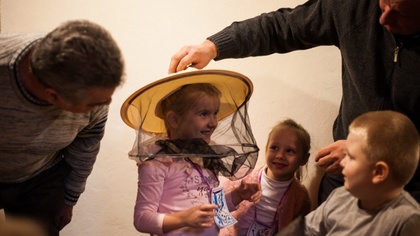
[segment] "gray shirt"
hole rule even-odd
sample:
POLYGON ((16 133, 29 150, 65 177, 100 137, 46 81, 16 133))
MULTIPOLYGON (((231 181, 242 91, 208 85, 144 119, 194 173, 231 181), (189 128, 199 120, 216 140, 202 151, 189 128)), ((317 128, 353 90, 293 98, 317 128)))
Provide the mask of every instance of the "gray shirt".
POLYGON ((407 192, 403 191, 399 197, 385 204, 379 209, 375 211, 369 212, 358 207, 358 199, 351 195, 343 186, 334 190, 326 201, 322 204, 314 211, 308 214, 305 218, 305 235, 335 235, 339 236, 346 235, 368 235, 372 236, 397 235, 411 236, 420 234, 420 206, 407 192))

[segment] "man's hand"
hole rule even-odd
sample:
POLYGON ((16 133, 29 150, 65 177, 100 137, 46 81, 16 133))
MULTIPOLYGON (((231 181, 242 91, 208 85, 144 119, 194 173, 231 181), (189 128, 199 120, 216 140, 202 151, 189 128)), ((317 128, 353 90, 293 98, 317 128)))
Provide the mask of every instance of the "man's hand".
POLYGON ((186 69, 189 67, 194 67, 198 69, 201 69, 208 65, 211 60, 217 56, 217 49, 215 45, 210 40, 205 40, 204 42, 198 45, 194 45, 186 46, 182 47, 179 51, 172 56, 168 71, 170 73, 178 72, 186 69))
POLYGON ((64 228, 66 225, 70 223, 72 218, 72 214, 73 206, 64 205, 60 212, 59 221, 59 228, 60 230, 64 228))
POLYGON ((340 162, 345 156, 344 149, 345 151, 345 140, 339 140, 319 150, 314 159, 317 163, 317 165, 323 169, 326 173, 334 175, 338 175, 342 172, 342 167, 340 166, 340 162))

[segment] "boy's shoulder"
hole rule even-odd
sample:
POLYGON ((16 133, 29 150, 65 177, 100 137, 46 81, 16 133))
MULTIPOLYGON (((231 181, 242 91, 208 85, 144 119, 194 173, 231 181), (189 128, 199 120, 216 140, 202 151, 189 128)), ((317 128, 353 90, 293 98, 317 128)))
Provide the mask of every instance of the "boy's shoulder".
MULTIPOLYGON (((420 230, 420 210, 419 205, 408 192, 403 191, 399 197, 386 204, 376 211, 372 212, 363 210, 358 207, 358 199, 350 194, 344 187, 339 187, 333 191, 325 202, 315 210, 306 215, 304 219, 305 223, 305 235, 401 235, 417 235, 420 230)), ((296 235, 295 231, 291 234, 287 230, 277 235, 296 235)), ((302 227, 300 227, 299 232, 301 231, 302 227)))
POLYGON ((320 208, 308 214, 306 218, 307 228, 309 232, 320 230, 328 232, 332 235, 359 235, 413 235, 405 233, 409 232, 417 232, 420 228, 420 211, 419 204, 407 192, 403 191, 399 197, 385 204, 375 211, 366 211, 359 208, 358 199, 352 195, 343 187, 339 187, 333 191, 329 197, 320 208), (319 225, 323 225, 321 229, 318 229, 319 225), (399 233, 406 232, 403 234, 399 233))
POLYGON ((399 197, 384 205, 384 206, 377 214, 377 218, 383 219, 384 224, 389 224, 382 226, 389 232, 396 232, 391 235, 416 235, 420 230, 420 206, 418 202, 407 192, 403 190, 399 197))
POLYGON ((390 201, 390 206, 387 206, 392 208, 399 207, 404 208, 400 211, 404 212, 406 209, 408 213, 410 209, 415 213, 418 213, 416 214, 420 215, 420 206, 419 204, 407 191, 403 190, 401 194, 398 198, 391 202, 390 201), (395 200, 395 204, 394 202, 395 200))
POLYGON ((326 201, 326 202, 330 202, 331 205, 331 202, 341 202, 345 199, 348 203, 348 200, 352 199, 353 201, 358 199, 351 194, 351 193, 346 190, 344 186, 342 186, 333 190, 326 201))
MULTIPOLYGON (((385 204, 381 207, 379 211, 385 211, 389 208, 392 208, 392 211, 396 211, 394 210, 401 208, 401 212, 403 212, 409 209, 412 209, 406 212, 415 212, 417 211, 420 215, 420 206, 419 204, 407 191, 403 190, 399 196, 395 199, 385 204)), ((345 200, 349 202, 350 201, 358 201, 358 199, 354 197, 351 193, 346 190, 344 186, 337 188, 332 192, 332 193, 327 201, 334 202, 341 202, 341 203, 345 200)), ((358 205, 354 205, 352 206, 356 206, 358 205)))

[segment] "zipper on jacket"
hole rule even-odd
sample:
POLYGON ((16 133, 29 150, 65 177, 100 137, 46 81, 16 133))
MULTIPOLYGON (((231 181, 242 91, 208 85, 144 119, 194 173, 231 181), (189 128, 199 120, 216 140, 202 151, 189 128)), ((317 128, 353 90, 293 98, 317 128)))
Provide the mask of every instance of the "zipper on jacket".
POLYGON ((396 63, 398 60, 399 52, 402 47, 403 47, 403 43, 401 42, 394 50, 394 62, 396 63))

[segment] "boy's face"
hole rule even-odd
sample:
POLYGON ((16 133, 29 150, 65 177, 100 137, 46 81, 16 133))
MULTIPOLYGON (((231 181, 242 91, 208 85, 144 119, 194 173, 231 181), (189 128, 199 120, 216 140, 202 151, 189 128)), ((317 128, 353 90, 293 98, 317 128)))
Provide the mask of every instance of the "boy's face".
POLYGON ((344 176, 344 185, 346 190, 356 197, 360 198, 363 193, 367 193, 369 188, 371 188, 372 184, 372 180, 374 176, 374 166, 369 162, 366 154, 362 148, 364 144, 364 140, 363 135, 359 134, 355 134, 354 132, 350 131, 346 141, 346 149, 345 151, 346 155, 339 164, 343 167, 342 173, 344 176))

